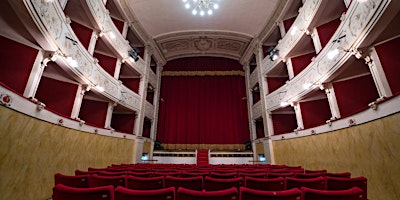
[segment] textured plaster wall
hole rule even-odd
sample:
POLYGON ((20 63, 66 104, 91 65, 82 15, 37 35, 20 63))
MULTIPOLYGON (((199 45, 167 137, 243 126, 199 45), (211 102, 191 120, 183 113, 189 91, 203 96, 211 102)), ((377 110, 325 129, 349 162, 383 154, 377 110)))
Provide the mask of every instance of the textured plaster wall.
POLYGON ((41 121, 25 115, 4 107, 0 105, 0 189, 1 199, 25 200, 30 199, 34 200, 47 199, 51 197, 52 191, 54 184, 54 174, 59 172, 68 175, 73 175, 76 169, 85 170, 89 167, 93 167, 102 168, 112 164, 128 163, 132 163, 134 144, 133 140, 120 139, 92 134, 78 131, 41 121))
POLYGON ((365 176, 368 180, 368 198, 375 200, 389 200, 400 199, 400 160, 400 113, 393 115, 364 124, 323 134, 287 140, 274 141, 273 144, 276 164, 283 164, 295 166, 300 165, 307 169, 326 169, 330 172, 343 172, 347 171, 351 172, 353 177, 360 176, 365 176))

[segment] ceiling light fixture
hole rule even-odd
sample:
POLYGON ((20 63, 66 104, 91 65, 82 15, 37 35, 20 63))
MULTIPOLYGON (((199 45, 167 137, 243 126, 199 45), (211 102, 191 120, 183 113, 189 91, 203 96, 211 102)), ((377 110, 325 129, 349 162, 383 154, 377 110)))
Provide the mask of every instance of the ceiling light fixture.
POLYGON ((195 15, 200 14, 198 15, 203 16, 207 13, 208 15, 212 15, 215 9, 216 11, 219 7, 219 5, 211 0, 182 0, 184 4, 186 9, 192 9, 192 14, 195 15))

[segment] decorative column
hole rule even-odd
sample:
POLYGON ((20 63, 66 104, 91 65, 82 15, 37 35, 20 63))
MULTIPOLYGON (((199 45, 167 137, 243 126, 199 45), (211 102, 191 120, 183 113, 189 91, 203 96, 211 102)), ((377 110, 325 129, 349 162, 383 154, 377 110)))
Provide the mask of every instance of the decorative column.
POLYGON ((345 4, 345 5, 347 9, 350 5, 352 1, 353 0, 343 0, 345 4))
POLYGON ((93 31, 91 37, 88 47, 88 50, 89 54, 93 56, 95 48, 97 41, 100 36, 101 33, 99 33, 95 31, 93 31))
POLYGON ((82 103, 85 92, 89 91, 91 88, 91 86, 87 85, 79 85, 75 98, 74 103, 71 114, 71 118, 76 119, 78 119, 80 110, 82 103))
POLYGON ((114 77, 117 81, 119 78, 119 77, 121 69, 122 63, 122 59, 120 58, 117 59, 115 70, 114 73, 114 77))
POLYGON ((288 58, 286 61, 287 70, 288 72, 289 80, 293 79, 294 77, 293 64, 292 66, 291 58, 288 58))
POLYGON ((283 38, 285 36, 286 32, 283 21, 277 21, 276 23, 279 28, 281 34, 281 38, 283 38))
POLYGON ((250 133, 250 139, 252 140, 256 139, 255 124, 255 120, 253 119, 252 104, 253 100, 252 95, 252 90, 250 84, 250 70, 249 63, 247 62, 243 65, 243 69, 245 73, 246 94, 247 96, 248 115, 249 116, 248 120, 250 133))
POLYGON ((312 31, 308 31, 307 29, 306 34, 311 36, 314 46, 316 53, 317 54, 322 50, 322 46, 320 40, 317 29, 315 28, 313 28, 312 31))
POLYGON ((140 102, 140 109, 138 114, 138 118, 135 120, 135 124, 134 131, 135 132, 137 136, 142 136, 143 126, 145 114, 145 108, 147 92, 148 80, 150 67, 151 57, 152 51, 150 46, 146 46, 145 49, 144 60, 146 64, 145 63, 145 68, 143 74, 142 74, 140 83, 139 88, 139 94, 141 98, 140 102))
MULTIPOLYGON (((160 93, 162 74, 163 68, 159 62, 157 65, 157 73, 156 71, 157 79, 157 83, 155 92, 154 97, 153 106, 154 104, 154 119, 152 124, 152 128, 150 134, 150 138, 154 141, 156 140, 157 134, 158 117, 160 100, 160 93)), ((152 150, 154 146, 154 142, 152 142, 151 148, 152 150)))
POLYGON ((110 102, 109 101, 107 112, 105 123, 105 126, 103 127, 112 129, 111 124, 112 117, 114 108, 117 104, 118 103, 110 102))
POLYGON ((389 97, 393 95, 386 76, 381 63, 378 55, 374 47, 373 47, 368 51, 370 52, 370 56, 365 57, 366 63, 369 67, 374 81, 379 94, 380 98, 389 97))
POLYGON ((35 60, 29 77, 23 95, 24 96, 28 98, 36 96, 35 95, 42 76, 43 72, 49 61, 55 61, 56 59, 56 54, 51 52, 47 52, 39 51, 38 55, 37 55, 35 60))
POLYGON ((299 130, 304 129, 304 126, 302 116, 300 105, 298 102, 293 102, 293 105, 296 116, 297 123, 298 127, 297 129, 299 130))
POLYGON ((338 105, 338 104, 335 93, 332 83, 328 83, 323 85, 322 89, 324 89, 328 99, 330 110, 332 115, 331 120, 339 119, 341 117, 340 112, 338 105))
POLYGON ((125 22, 124 22, 124 24, 123 28, 122 33, 121 33, 124 38, 126 38, 129 28, 129 23, 125 22))

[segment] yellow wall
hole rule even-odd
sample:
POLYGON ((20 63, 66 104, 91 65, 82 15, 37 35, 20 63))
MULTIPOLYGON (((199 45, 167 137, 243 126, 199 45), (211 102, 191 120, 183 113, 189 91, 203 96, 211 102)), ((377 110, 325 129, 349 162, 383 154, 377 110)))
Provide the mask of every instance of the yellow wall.
POLYGON ((353 177, 358 176, 365 176, 368 180, 368 198, 375 200, 385 199, 389 200, 400 199, 400 113, 388 117, 368 123, 324 134, 294 139, 277 141, 273 141, 275 160, 277 164, 300 165, 307 169, 326 169, 331 172, 342 172, 347 171, 351 172, 353 177))
POLYGON ((52 188, 54 184, 54 174, 58 172, 73 176, 75 169, 87 170, 88 167, 105 167, 112 164, 128 163, 132 163, 134 147, 134 140, 120 139, 81 132, 45 122, 33 118, 4 107, 0 105, 0 189, 1 199, 26 200, 37 200, 50 198, 52 193, 52 188))
MULTIPOLYGON (((256 156, 258 156, 260 154, 264 154, 264 147, 262 142, 258 143, 257 144, 256 142, 254 151, 256 156)), ((267 156, 269 155, 264 155, 267 156)), ((257 158, 258 160, 258 157, 257 158)))

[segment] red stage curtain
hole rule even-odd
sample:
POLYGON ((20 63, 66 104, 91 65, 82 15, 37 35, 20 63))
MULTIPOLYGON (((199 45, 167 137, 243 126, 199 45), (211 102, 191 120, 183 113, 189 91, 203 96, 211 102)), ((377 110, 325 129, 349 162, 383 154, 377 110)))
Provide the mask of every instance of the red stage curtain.
MULTIPOLYGON (((163 76, 162 78, 157 139, 164 143, 173 144, 243 144, 250 138, 248 121, 245 82, 244 76, 163 76)), ((192 70, 234 70, 241 69, 241 65, 236 61, 228 59, 201 57, 202 58, 182 59, 169 62, 164 69, 169 71, 192 70)))

